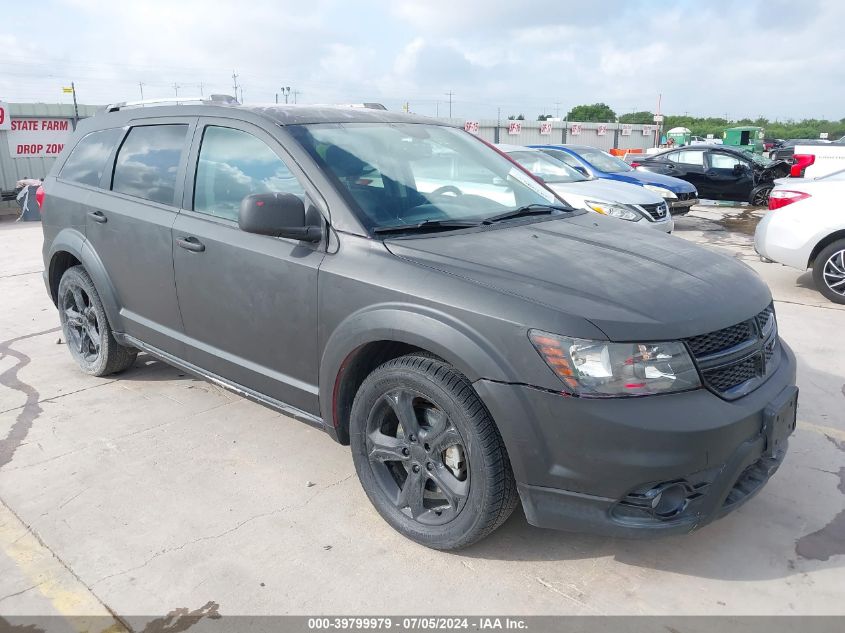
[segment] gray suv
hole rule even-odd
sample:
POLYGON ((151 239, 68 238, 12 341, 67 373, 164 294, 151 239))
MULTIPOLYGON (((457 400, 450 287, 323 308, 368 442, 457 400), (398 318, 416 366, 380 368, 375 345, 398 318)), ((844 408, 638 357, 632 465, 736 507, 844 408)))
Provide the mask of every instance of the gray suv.
POLYGON ((689 532, 738 507, 758 491, 783 461, 796 413, 795 358, 779 337, 770 291, 747 266, 676 238, 569 207, 508 157, 467 132, 431 120, 379 110, 296 106, 248 107, 213 100, 195 105, 115 106, 83 122, 42 186, 45 276, 73 358, 89 374, 100 376, 126 370, 141 351, 317 427, 350 449, 361 484, 376 510, 400 533, 431 548, 452 549, 468 545, 497 529, 520 501, 530 524, 627 537, 689 532))

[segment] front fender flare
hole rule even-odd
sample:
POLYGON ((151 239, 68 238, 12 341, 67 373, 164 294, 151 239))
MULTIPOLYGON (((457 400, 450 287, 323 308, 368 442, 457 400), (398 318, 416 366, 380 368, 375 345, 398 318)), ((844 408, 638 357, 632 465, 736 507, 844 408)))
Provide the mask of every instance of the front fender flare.
POLYGON ((473 382, 481 378, 504 381, 514 374, 511 364, 499 348, 468 325, 443 312, 421 306, 408 304, 381 304, 358 311, 346 318, 333 332, 326 343, 320 365, 319 379, 320 407, 321 415, 329 426, 337 428, 339 421, 335 419, 335 391, 342 378, 344 366, 359 348, 369 343, 384 341, 408 344, 428 351, 444 359, 473 382))

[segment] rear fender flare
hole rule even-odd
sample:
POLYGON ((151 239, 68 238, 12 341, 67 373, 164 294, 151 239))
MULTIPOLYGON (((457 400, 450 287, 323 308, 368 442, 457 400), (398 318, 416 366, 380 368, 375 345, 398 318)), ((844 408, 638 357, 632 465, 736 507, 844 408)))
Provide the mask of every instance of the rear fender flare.
POLYGON ((79 261, 91 278, 102 302, 112 330, 119 332, 123 330, 118 297, 117 293, 110 279, 100 258, 87 241, 84 235, 75 228, 66 228, 57 235, 50 248, 47 260, 49 268, 47 272, 50 285, 51 296, 56 296, 58 282, 53 288, 52 279, 52 270, 57 254, 61 252, 69 253, 79 261))

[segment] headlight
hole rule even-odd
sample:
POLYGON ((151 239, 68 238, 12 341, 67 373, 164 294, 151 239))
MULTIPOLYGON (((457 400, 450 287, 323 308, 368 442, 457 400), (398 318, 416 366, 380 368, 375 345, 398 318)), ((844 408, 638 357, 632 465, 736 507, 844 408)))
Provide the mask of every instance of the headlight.
POLYGON ((631 206, 633 205, 628 205, 617 203, 593 201, 589 200, 585 201, 587 208, 599 213, 624 220, 633 221, 638 221, 644 217, 631 206))
POLYGON ((529 338, 536 349, 552 370, 571 391, 580 395, 599 397, 617 396, 633 396, 675 392, 701 387, 699 375, 684 345, 679 342, 639 343, 618 343, 580 339, 555 335, 536 330, 529 330, 529 338))
POLYGON ((676 194, 670 190, 666 188, 652 185, 644 185, 644 188, 664 198, 674 199, 678 198, 676 194))

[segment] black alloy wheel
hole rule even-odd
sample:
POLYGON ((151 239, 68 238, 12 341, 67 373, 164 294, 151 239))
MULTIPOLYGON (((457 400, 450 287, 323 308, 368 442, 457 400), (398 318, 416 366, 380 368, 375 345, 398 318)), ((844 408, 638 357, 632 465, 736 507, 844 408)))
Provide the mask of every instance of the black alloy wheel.
POLYGON ((370 468, 383 491, 399 511, 422 524, 439 525, 449 522, 459 514, 465 505, 470 487, 469 471, 464 441, 447 414, 421 394, 402 388, 396 388, 384 394, 371 411, 367 426, 366 444, 370 468))

